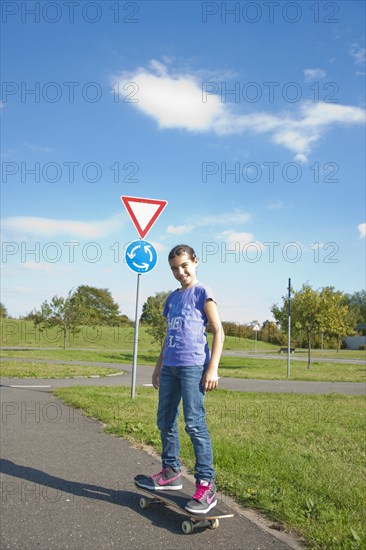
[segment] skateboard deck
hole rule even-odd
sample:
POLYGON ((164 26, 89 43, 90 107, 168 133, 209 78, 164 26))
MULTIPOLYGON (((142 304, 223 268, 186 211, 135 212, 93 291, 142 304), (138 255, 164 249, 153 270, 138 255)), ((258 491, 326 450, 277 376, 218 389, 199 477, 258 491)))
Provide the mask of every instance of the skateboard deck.
POLYGON ((157 504, 162 504, 184 514, 188 519, 184 520, 181 526, 183 533, 188 534, 192 533, 196 528, 208 527, 211 529, 215 529, 219 527, 219 520, 225 518, 232 518, 234 514, 217 505, 207 513, 201 514, 194 514, 185 509, 185 505, 193 497, 181 490, 166 491, 162 490, 150 490, 139 485, 142 480, 146 480, 148 476, 139 475, 134 478, 135 487, 146 496, 141 497, 139 504, 142 509, 147 509, 150 505, 157 504))

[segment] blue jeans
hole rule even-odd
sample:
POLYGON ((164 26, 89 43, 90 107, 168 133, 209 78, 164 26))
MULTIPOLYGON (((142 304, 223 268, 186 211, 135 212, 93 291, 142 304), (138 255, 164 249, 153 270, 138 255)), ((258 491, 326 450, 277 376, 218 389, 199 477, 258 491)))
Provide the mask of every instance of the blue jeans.
POLYGON ((157 419, 157 424, 161 434, 162 446, 162 459, 163 467, 169 466, 180 471, 180 462, 179 458, 180 446, 177 423, 180 401, 183 400, 183 409, 185 424, 185 430, 190 437, 193 445, 196 460, 195 467, 195 479, 211 481, 214 477, 215 473, 212 466, 213 458, 210 435, 206 424, 204 403, 205 393, 202 386, 202 378, 208 366, 195 366, 173 367, 163 365, 160 375, 159 400, 157 419))

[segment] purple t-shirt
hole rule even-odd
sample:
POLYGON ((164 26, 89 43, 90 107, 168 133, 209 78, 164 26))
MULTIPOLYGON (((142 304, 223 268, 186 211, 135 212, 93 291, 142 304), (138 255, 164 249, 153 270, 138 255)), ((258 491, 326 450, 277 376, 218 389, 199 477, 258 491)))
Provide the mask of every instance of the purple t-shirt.
POLYGON ((166 340, 163 352, 163 364, 169 366, 183 366, 204 365, 208 363, 210 359, 210 351, 207 342, 205 331, 208 319, 204 311, 205 302, 209 299, 215 300, 211 290, 200 282, 184 290, 175 290, 168 297, 164 307, 163 314, 167 322, 166 340))

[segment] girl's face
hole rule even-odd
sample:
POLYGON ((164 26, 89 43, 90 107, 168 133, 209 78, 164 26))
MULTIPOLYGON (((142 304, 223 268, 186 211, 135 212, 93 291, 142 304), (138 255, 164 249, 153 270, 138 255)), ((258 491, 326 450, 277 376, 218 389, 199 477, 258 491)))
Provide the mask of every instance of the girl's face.
POLYGON ((182 254, 175 257, 169 261, 174 277, 178 280, 183 288, 188 288, 192 286, 197 283, 196 269, 198 262, 196 257, 193 261, 187 254, 182 254))

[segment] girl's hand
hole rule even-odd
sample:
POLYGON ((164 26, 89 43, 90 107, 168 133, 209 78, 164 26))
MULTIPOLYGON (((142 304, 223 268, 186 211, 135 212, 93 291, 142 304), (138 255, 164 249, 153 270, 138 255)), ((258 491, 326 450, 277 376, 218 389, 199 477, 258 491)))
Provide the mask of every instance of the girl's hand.
POLYGON ((156 363, 152 376, 152 384, 155 389, 158 389, 160 384, 160 374, 162 366, 163 350, 164 350, 165 342, 165 337, 162 346, 161 351, 156 363))
POLYGON ((210 391, 216 389, 218 386, 218 382, 219 378, 218 376, 217 369, 210 369, 210 367, 209 367, 204 375, 202 383, 204 391, 210 391))
POLYGON ((159 367, 155 367, 155 368, 152 375, 152 384, 155 389, 158 389, 160 384, 160 374, 161 368, 159 367))
POLYGON ((224 339, 224 333, 220 319, 216 303, 212 300, 207 300, 204 308, 208 321, 208 326, 213 334, 211 357, 210 363, 203 379, 203 387, 205 391, 210 391, 216 389, 218 385, 218 366, 223 347, 224 339))

